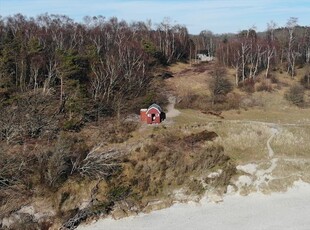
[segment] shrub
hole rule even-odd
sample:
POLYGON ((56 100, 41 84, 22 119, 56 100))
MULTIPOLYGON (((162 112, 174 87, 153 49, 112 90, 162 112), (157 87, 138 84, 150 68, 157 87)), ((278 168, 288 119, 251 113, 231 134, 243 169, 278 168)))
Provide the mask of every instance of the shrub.
POLYGON ((302 107, 304 104, 304 91, 305 91, 303 86, 299 85, 294 85, 289 88, 290 89, 286 92, 285 97, 286 99, 295 105, 299 107, 302 107))
POLYGON ((175 107, 182 109, 197 109, 202 110, 208 108, 210 101, 208 97, 199 95, 192 93, 187 93, 184 97, 183 95, 180 101, 179 99, 175 107))
POLYGON ((255 83, 253 79, 247 79, 243 82, 240 82, 239 84, 239 88, 248 93, 253 93, 255 90, 255 83))
POLYGON ((232 92, 228 94, 227 95, 227 100, 228 108, 231 109, 239 109, 240 105, 241 97, 239 94, 232 92))
POLYGON ((80 120, 78 119, 73 118, 71 119, 70 119, 64 122, 63 126, 63 130, 68 131, 72 131, 79 132, 82 126, 82 124, 80 120))
POLYGON ((267 77, 271 80, 271 83, 275 84, 279 83, 279 80, 276 75, 271 74, 267 77))
POLYGON ((185 109, 192 108, 192 107, 194 103, 195 102, 196 102, 199 96, 196 94, 191 93, 187 93, 186 95, 182 97, 182 99, 178 101, 176 107, 181 109, 185 109))
POLYGON ((215 69, 214 73, 212 73, 212 78, 209 83, 209 89, 211 93, 212 97, 212 100, 213 104, 216 103, 220 102, 225 101, 226 97, 225 96, 234 89, 232 84, 227 77, 225 69, 219 67, 215 69))
POLYGON ((261 91, 271 92, 273 89, 271 84, 269 84, 271 83, 265 80, 264 80, 256 86, 256 91, 260 92, 261 91))
POLYGON ((218 136, 215 132, 211 131, 204 130, 204 131, 184 137, 183 141, 184 140, 186 144, 190 144, 192 145, 196 143, 207 141, 211 141, 218 137, 218 136))
POLYGON ((306 89, 310 89, 310 74, 306 74, 300 81, 300 84, 306 88, 306 89))
POLYGON ((264 104, 262 100, 261 99, 261 98, 251 96, 247 96, 247 97, 242 98, 240 102, 240 107, 244 109, 245 109, 257 106, 262 107, 264 104))
POLYGON ((71 167, 66 160, 67 153, 64 150, 60 149, 56 151, 55 151, 49 159, 48 163, 47 164, 47 171, 46 178, 47 176, 48 185, 52 188, 56 188, 66 181, 67 178, 70 173, 71 169, 71 167))
POLYGON ((190 181, 188 185, 189 190, 197 194, 198 195, 202 195, 205 191, 205 190, 202 184, 199 180, 194 179, 190 181))
POLYGON ((126 186, 114 186, 116 187, 112 187, 108 193, 109 200, 116 201, 122 200, 123 199, 128 196, 130 192, 130 188, 126 186))

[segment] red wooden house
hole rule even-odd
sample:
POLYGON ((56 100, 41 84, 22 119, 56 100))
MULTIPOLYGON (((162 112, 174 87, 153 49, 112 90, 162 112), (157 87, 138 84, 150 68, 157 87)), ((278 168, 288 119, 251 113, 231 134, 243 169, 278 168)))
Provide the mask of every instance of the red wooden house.
POLYGON ((152 104, 148 109, 141 109, 140 112, 140 120, 147 123, 148 124, 158 124, 162 122, 166 117, 165 118, 165 114, 161 108, 161 107, 156 104, 152 104))

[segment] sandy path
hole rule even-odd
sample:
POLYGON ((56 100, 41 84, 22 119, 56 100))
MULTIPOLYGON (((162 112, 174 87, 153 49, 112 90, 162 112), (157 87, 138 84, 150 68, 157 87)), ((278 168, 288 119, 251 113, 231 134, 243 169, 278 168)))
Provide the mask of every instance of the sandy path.
POLYGON ((167 111, 166 116, 168 118, 172 118, 178 116, 180 113, 180 111, 176 109, 175 108, 176 98, 175 96, 171 96, 171 94, 168 98, 169 103, 167 107, 167 111))
POLYGON ((266 143, 267 148, 268 152, 268 156, 270 160, 269 162, 270 166, 269 167, 265 169, 259 168, 259 164, 253 163, 242 165, 237 166, 237 169, 246 173, 250 175, 246 175, 240 176, 236 184, 240 191, 243 187, 252 186, 257 190, 255 191, 260 191, 261 187, 265 187, 270 181, 274 179, 273 175, 272 177, 272 172, 274 171, 278 164, 278 158, 274 158, 275 153, 274 152, 270 144, 274 137, 278 134, 280 133, 279 128, 275 128, 275 123, 274 125, 273 123, 274 127, 271 127, 271 135, 268 139, 266 143))
POLYGON ((270 145, 270 143, 275 136, 279 133, 278 129, 274 128, 271 128, 272 135, 270 137, 267 141, 267 146, 269 158, 272 158, 274 156, 274 152, 270 145))

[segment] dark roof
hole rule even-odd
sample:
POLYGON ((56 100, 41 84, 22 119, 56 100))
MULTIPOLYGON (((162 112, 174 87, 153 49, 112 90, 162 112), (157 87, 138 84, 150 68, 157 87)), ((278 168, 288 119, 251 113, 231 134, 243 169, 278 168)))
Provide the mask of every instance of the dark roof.
POLYGON ((163 112, 162 108, 158 105, 154 103, 155 104, 151 104, 153 105, 149 106, 148 110, 152 109, 150 108, 155 108, 159 110, 161 112, 163 112))

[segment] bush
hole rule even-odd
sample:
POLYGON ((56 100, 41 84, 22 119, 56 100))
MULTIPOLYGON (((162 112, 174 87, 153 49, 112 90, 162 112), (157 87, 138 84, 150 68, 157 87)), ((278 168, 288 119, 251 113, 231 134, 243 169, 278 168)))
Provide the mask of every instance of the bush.
POLYGON ((300 84, 303 86, 305 87, 303 88, 310 89, 310 74, 306 74, 300 81, 300 84))
POLYGON ((199 142, 210 141, 211 141, 218 137, 218 136, 215 132, 211 131, 204 130, 204 131, 198 133, 192 134, 188 136, 184 137, 183 141, 184 140, 186 144, 190 144, 192 145, 199 142))
POLYGON ((256 91, 260 92, 261 91, 271 92, 273 89, 271 83, 265 80, 264 80, 256 86, 256 91))
POLYGON ((279 83, 279 80, 276 75, 271 74, 267 77, 271 80, 271 83, 275 84, 279 83))
POLYGON ((302 107, 304 104, 304 91, 305 91, 303 86, 299 85, 294 85, 289 88, 290 89, 286 92, 285 97, 286 99, 295 105, 299 107, 302 107))
POLYGON ((240 105, 241 97, 239 94, 232 92, 228 94, 227 95, 227 100, 228 108, 231 109, 239 109, 240 105))
POLYGON ((207 96, 203 96, 192 93, 189 93, 184 96, 182 96, 181 100, 178 100, 176 107, 180 109, 197 109, 202 110, 207 108, 209 103, 209 99, 207 96))
POLYGON ((239 88, 248 93, 253 93, 255 90, 255 83, 253 79, 247 79, 243 82, 240 82, 239 84, 239 88))
POLYGON ((82 126, 82 122, 78 119, 72 118, 72 119, 65 121, 63 125, 63 130, 67 131, 71 131, 78 132, 80 131, 82 126))
POLYGON ((112 187, 109 191, 108 194, 109 200, 115 201, 119 201, 123 199, 129 195, 130 193, 130 188, 126 186, 114 186, 116 187, 112 187))
POLYGON ((190 181, 188 185, 189 190, 193 192, 198 195, 204 195, 202 194, 206 191, 205 190, 202 184, 199 180, 194 179, 190 181))
POLYGON ((212 78, 209 83, 209 89, 211 93, 212 97, 212 100, 213 104, 225 101, 226 97, 225 96, 234 89, 232 84, 226 76, 226 72, 225 69, 221 68, 216 68, 214 72, 213 74, 212 72, 212 78))

